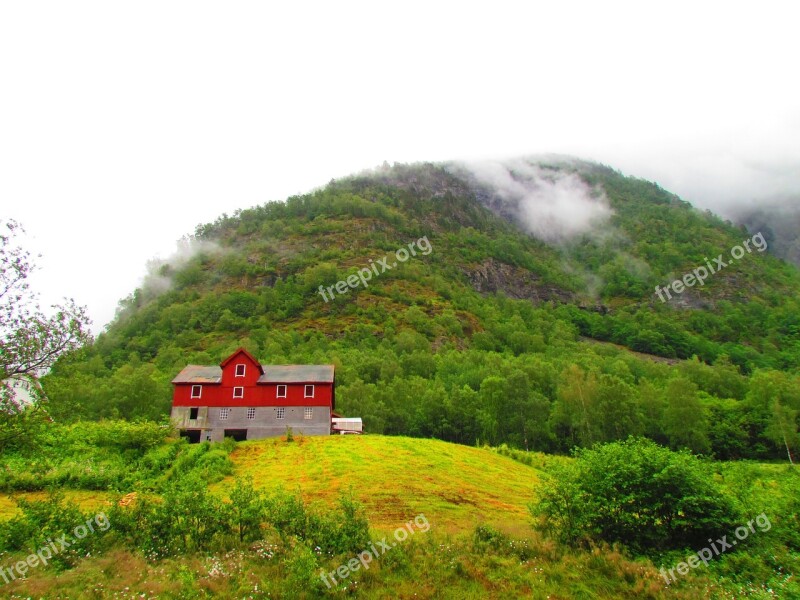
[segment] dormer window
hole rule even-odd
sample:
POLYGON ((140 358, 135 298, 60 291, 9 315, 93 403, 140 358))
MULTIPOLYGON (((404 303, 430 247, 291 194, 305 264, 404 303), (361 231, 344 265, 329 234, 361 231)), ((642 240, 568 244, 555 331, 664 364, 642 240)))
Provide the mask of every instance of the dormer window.
POLYGON ((237 364, 235 368, 235 376, 238 377, 244 377, 245 375, 246 369, 246 365, 244 364, 237 364))

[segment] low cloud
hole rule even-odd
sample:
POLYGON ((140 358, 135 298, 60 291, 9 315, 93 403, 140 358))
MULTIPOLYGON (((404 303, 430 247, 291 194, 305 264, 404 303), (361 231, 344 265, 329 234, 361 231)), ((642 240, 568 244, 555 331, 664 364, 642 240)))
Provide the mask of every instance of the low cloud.
POLYGON ((489 161, 458 163, 454 169, 472 177, 486 195, 482 200, 495 212, 514 218, 530 233, 541 240, 551 243, 559 243, 589 232, 605 223, 614 214, 602 189, 590 187, 577 175, 564 168, 550 168, 525 159, 503 161, 489 161))
POLYGON ((142 284, 142 290, 149 295, 158 295, 172 288, 174 273, 188 264, 191 259, 200 254, 219 254, 223 252, 223 248, 214 242, 193 238, 185 237, 178 241, 176 251, 165 259, 158 257, 151 259, 147 264, 147 273, 142 284))

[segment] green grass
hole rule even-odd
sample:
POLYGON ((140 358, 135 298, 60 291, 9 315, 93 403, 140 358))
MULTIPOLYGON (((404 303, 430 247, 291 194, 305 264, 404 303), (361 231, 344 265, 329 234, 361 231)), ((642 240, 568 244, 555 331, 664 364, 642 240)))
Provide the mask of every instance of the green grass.
MULTIPOLYGON (((527 509, 546 470, 570 458, 537 453, 461 446, 435 440, 373 435, 310 437, 296 435, 292 443, 280 438, 238 443, 232 453, 233 473, 209 486, 214 493, 227 498, 235 478, 251 476, 256 487, 268 492, 282 488, 318 505, 334 507, 341 492, 349 492, 364 505, 374 540, 392 540, 392 530, 423 513, 431 529, 417 532, 375 560, 368 571, 354 572, 331 591, 320 586, 320 572, 331 572, 353 556, 307 556, 296 541, 283 542, 269 527, 263 531, 264 540, 224 550, 193 553, 151 562, 115 536, 112 518, 108 549, 81 559, 74 568, 61 571, 51 565, 30 571, 27 579, 0 585, 0 597, 56 599, 144 598, 173 599, 220 598, 407 598, 482 599, 487 598, 614 599, 775 598, 794 593, 792 559, 776 545, 773 558, 763 560, 764 548, 730 554, 666 587, 657 569, 684 559, 688 551, 674 553, 654 562, 605 545, 583 549, 565 547, 536 532, 527 509), (501 531, 482 538, 475 533, 479 524, 501 531), (791 568, 775 570, 782 563, 791 568)), ((758 510, 774 515, 775 534, 783 525, 779 522, 794 473, 783 466, 752 463, 720 463, 719 475, 730 488, 749 493, 749 487, 757 488, 758 510)), ((67 499, 91 510, 111 497, 96 491, 65 490, 67 499)), ((25 559, 26 550, 0 555, 0 567, 25 559)), ((0 520, 16 512, 9 496, 0 496, 0 520)), ((769 549, 768 533, 755 540, 769 549)), ((19 494, 31 500, 45 492, 19 494)), ((182 469, 174 460, 163 467, 182 469)))
MULTIPOLYGON (((110 494, 102 491, 88 490, 74 490, 64 489, 63 493, 66 501, 77 506, 82 510, 99 510, 108 505, 110 494)), ((48 495, 46 491, 37 491, 33 492, 22 492, 11 494, 0 493, 0 521, 7 520, 21 513, 14 499, 18 498, 30 501, 40 501, 46 499, 48 495)))
POLYGON ((350 436, 298 437, 291 443, 282 438, 240 443, 230 456, 235 466, 234 474, 211 488, 220 492, 231 487, 233 477, 252 476, 255 487, 268 490, 283 486, 288 492, 299 492, 307 501, 318 501, 333 505, 341 492, 349 492, 365 506, 371 525, 377 529, 392 529, 423 512, 435 529, 448 532, 471 530, 479 522, 489 523, 511 533, 530 532, 530 519, 527 508, 538 480, 539 471, 486 449, 467 447, 434 440, 366 435, 350 436))

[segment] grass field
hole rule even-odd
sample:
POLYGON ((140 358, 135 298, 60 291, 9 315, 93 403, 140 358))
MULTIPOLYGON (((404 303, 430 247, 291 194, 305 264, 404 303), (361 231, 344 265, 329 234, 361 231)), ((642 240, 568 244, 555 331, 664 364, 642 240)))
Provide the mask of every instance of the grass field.
MULTIPOLYGON (((770 548, 768 534, 758 538, 768 548, 728 554, 668 586, 657 569, 684 559, 690 549, 651 560, 608 545, 574 548, 560 545, 535 530, 528 509, 550 465, 574 459, 500 448, 474 448, 428 439, 367 435, 279 438, 237 443, 231 454, 232 474, 210 485, 211 492, 226 500, 237 478, 251 477, 255 487, 269 493, 281 488, 313 505, 333 507, 342 494, 351 494, 364 508, 375 540, 393 540, 393 531, 423 513, 430 527, 377 556, 369 570, 360 570, 329 589, 321 584, 320 573, 329 573, 351 559, 353 555, 319 556, 295 540, 284 541, 268 527, 261 542, 236 545, 228 537, 219 548, 155 560, 127 544, 110 519, 109 546, 101 552, 78 556, 73 568, 63 569, 53 565, 32 570, 27 578, 0 583, 0 598, 194 600, 198 598, 304 598, 335 597, 429 599, 583 598, 597 600, 624 598, 672 599, 676 600, 795 597, 794 558, 779 543, 770 548)), ((769 513, 778 531, 795 473, 783 465, 747 463, 717 463, 717 476, 733 493, 758 499, 753 511, 769 513)), ((64 489, 66 501, 93 513, 118 495, 104 492, 64 489)), ((0 495, 0 521, 18 512, 11 495, 0 495)), ((26 558, 29 548, 9 554, 0 552, 0 566, 6 567, 26 558)), ((172 459, 164 467, 182 470, 194 463, 172 459)), ((28 492, 14 495, 31 500, 45 498, 46 492, 28 492)), ((200 446, 187 446, 186 454, 204 450, 200 446)), ((157 453, 169 456, 167 443, 157 453)), ((207 453, 223 451, 214 445, 207 453)))
MULTIPOLYGON (((110 494, 102 491, 74 490, 63 490, 64 499, 69 503, 76 505, 83 510, 101 510, 103 506, 107 506, 109 501, 110 494)), ((20 513, 19 509, 14 501, 15 497, 30 501, 43 500, 49 495, 44 491, 38 491, 36 492, 22 492, 11 495, 9 494, 0 494, 0 521, 6 520, 20 513)))
POLYGON ((530 531, 527 504, 531 502, 540 471, 485 449, 466 447, 434 440, 377 436, 296 437, 291 443, 282 438, 240 443, 230 457, 235 465, 235 475, 211 487, 223 495, 234 477, 252 476, 255 487, 268 490, 283 486, 288 492, 298 492, 306 501, 333 504, 341 492, 349 492, 365 506, 371 525, 376 529, 392 529, 423 512, 435 529, 451 533, 473 529, 477 523, 489 523, 510 533, 520 534, 522 529, 530 531))

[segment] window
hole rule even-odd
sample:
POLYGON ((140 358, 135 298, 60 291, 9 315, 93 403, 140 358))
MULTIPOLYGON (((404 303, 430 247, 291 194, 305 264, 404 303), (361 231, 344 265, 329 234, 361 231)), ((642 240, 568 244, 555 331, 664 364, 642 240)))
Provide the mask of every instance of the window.
POLYGON ((219 419, 222 420, 227 420, 228 418, 230 408, 221 408, 219 414, 219 419))
POLYGON ((281 407, 276 409, 276 418, 279 419, 284 419, 285 417, 285 408, 281 407))
POLYGON ((305 385, 305 388, 304 397, 309 398, 313 398, 314 396, 314 385, 305 385))
POLYGON ((246 366, 245 364, 237 364, 235 368, 235 376, 238 377, 243 377, 245 376, 246 366))
POLYGON ((191 389, 191 398, 201 398, 202 385, 193 385, 191 389))
POLYGON ((190 412, 189 417, 190 420, 195 420, 198 418, 198 414, 199 408, 195 407, 194 408, 190 408, 190 412))
POLYGON ((287 386, 285 385, 278 385, 277 388, 277 397, 280 398, 286 398, 286 390, 287 386))
POLYGON ((243 398, 244 396, 244 388, 242 387, 234 387, 233 390, 233 398, 243 398))
POLYGON ((247 410, 247 419, 254 419, 256 410, 255 407, 249 407, 247 410))
POLYGON ((308 420, 312 419, 313 411, 314 410, 310 407, 305 407, 304 410, 304 419, 308 420))

